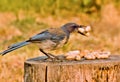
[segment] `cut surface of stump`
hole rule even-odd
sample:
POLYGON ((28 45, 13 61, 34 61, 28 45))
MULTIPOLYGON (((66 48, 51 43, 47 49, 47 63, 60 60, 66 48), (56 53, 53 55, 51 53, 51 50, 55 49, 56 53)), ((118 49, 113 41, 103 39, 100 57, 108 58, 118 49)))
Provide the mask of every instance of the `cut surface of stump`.
POLYGON ((46 57, 45 56, 29 59, 25 62, 25 67, 24 82, 120 82, 120 56, 118 55, 112 55, 108 59, 104 59, 86 60, 83 57, 83 59, 79 61, 70 61, 66 60, 62 62, 58 61, 53 61, 55 62, 49 61, 44 61, 44 60, 46 57))

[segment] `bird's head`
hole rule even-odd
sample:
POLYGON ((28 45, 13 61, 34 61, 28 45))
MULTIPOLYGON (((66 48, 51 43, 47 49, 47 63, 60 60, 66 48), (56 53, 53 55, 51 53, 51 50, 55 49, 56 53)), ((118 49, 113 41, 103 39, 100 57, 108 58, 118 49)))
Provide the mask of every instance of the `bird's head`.
POLYGON ((76 30, 77 30, 77 32, 85 36, 88 36, 90 31, 91 31, 91 26, 77 25, 79 24, 73 23, 68 23, 62 26, 63 30, 67 30, 70 34, 71 33, 76 30))
POLYGON ((67 32, 71 33, 77 28, 79 28, 79 25, 75 23, 68 23, 62 26, 62 27, 64 31, 69 31, 67 32))

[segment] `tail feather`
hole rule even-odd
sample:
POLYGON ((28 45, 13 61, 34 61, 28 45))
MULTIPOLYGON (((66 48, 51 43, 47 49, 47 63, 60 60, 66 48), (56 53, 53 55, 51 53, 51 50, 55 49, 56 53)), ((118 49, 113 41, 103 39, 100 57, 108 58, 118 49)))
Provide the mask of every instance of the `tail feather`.
POLYGON ((8 49, 0 53, 0 55, 4 55, 12 51, 22 47, 29 44, 30 42, 25 41, 23 42, 17 43, 12 45, 8 47, 8 49))
POLYGON ((16 47, 20 45, 22 45, 28 42, 26 41, 22 41, 24 42, 21 42, 8 46, 9 49, 12 48, 16 47))

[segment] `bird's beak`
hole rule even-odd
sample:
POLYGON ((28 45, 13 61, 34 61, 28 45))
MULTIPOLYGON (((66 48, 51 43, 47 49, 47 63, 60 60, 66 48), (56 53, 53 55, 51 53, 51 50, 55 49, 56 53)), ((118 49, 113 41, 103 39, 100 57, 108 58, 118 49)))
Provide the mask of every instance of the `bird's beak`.
POLYGON ((85 36, 89 36, 91 34, 89 32, 91 31, 91 27, 89 26, 85 26, 83 27, 79 27, 78 29, 78 33, 80 33, 80 34, 85 36))

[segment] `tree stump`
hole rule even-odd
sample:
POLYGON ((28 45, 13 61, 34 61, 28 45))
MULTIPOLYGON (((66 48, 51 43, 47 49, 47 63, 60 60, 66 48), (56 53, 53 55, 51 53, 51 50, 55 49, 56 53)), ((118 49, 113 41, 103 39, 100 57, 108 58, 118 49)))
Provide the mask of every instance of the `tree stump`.
POLYGON ((52 61, 50 62, 44 61, 45 57, 45 56, 29 59, 25 62, 25 67, 24 82, 120 82, 120 56, 118 55, 112 55, 108 59, 104 59, 86 60, 83 57, 83 59, 79 61, 73 61, 53 62, 52 61))

